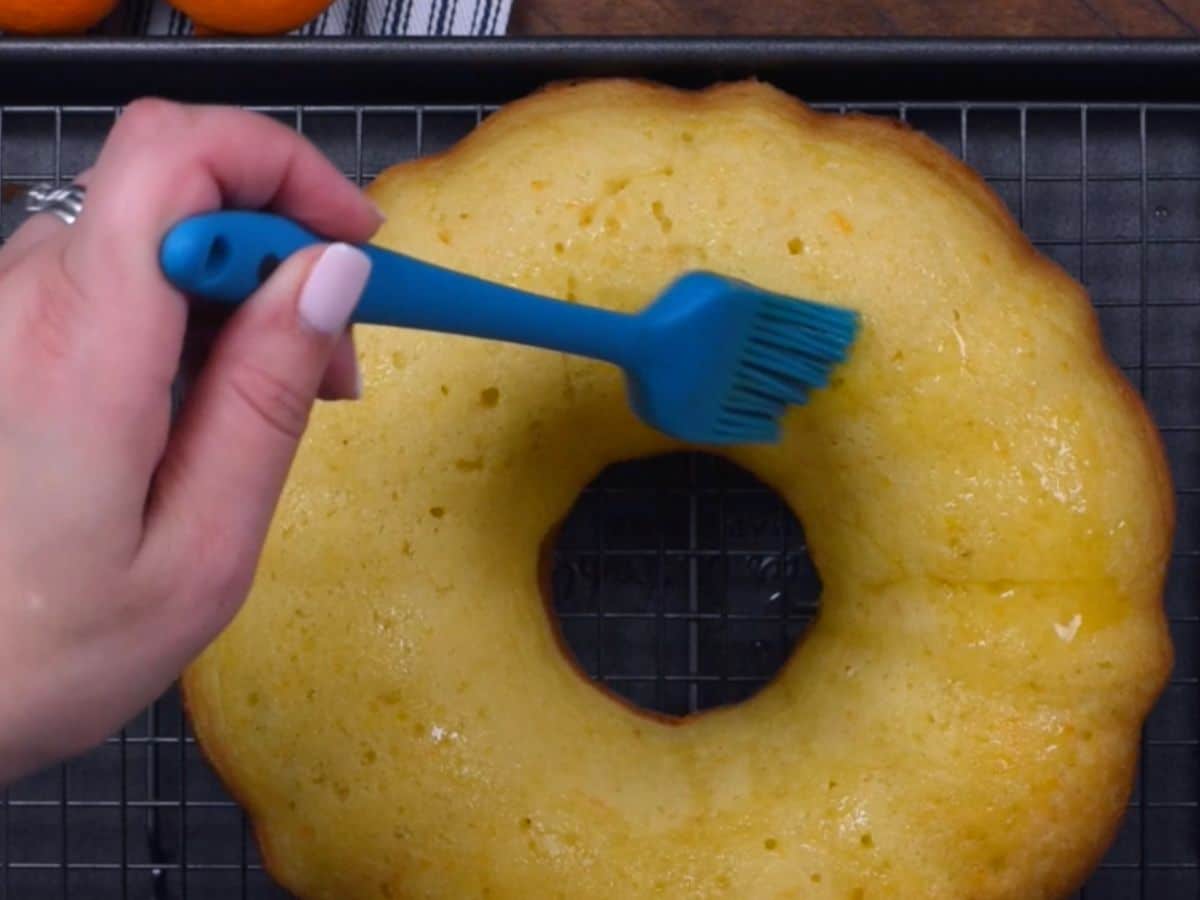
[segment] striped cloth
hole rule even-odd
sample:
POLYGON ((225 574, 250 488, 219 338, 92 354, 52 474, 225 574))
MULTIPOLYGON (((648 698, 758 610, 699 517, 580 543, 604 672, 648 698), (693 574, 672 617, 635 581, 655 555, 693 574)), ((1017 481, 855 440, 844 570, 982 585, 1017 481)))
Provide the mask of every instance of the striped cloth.
MULTIPOLYGON (((332 35, 479 36, 503 34, 506 30, 513 0, 336 0, 328 10, 296 33, 305 36, 332 35)), ((186 35, 191 33, 191 23, 162 0, 126 0, 120 9, 104 26, 104 31, 113 34, 186 35)))

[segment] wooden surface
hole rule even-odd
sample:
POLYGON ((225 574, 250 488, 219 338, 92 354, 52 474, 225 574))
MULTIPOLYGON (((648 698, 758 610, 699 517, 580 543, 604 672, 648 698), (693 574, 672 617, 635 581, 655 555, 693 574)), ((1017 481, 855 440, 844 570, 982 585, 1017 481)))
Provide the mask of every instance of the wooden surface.
POLYGON ((1193 38, 1200 36, 1200 0, 515 0, 509 33, 533 35, 573 34, 582 35, 627 34, 671 35, 760 34, 808 36, 930 36, 1162 37, 1193 38))

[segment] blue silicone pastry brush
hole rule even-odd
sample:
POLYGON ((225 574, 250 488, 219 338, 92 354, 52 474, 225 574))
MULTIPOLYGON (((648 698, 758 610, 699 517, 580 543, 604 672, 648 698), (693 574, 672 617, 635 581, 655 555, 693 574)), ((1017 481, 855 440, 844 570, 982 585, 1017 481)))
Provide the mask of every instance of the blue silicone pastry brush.
MULTIPOLYGON (((352 321, 466 335, 535 346, 611 362, 626 372, 632 408, 647 424, 675 438, 692 443, 719 445, 774 442, 779 437, 779 420, 789 405, 805 403, 810 390, 827 385, 831 369, 845 359, 856 335, 859 320, 853 311, 767 292, 740 281, 704 272, 685 273, 638 314, 623 314, 542 297, 458 273, 372 246, 364 247, 375 267, 352 321)), ((322 240, 290 220, 266 213, 220 212, 190 218, 169 231, 159 254, 164 274, 178 289, 198 299, 236 305, 249 298, 285 257, 322 240)))

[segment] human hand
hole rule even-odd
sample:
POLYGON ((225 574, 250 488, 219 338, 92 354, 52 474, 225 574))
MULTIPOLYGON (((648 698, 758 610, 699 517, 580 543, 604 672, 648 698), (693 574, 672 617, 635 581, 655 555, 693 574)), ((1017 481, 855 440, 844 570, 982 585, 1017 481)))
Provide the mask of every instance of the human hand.
POLYGON ((356 397, 359 372, 346 324, 370 273, 367 255, 343 244, 311 249, 285 262, 224 327, 174 426, 169 393, 179 365, 188 315, 187 303, 160 275, 156 254, 166 230, 187 216, 224 207, 271 208, 339 241, 363 242, 382 222, 375 208, 305 140, 276 122, 240 111, 140 101, 124 112, 90 173, 85 209, 72 227, 47 214, 33 217, 0 252, 0 784, 98 743, 156 697, 235 615, 248 591, 273 511, 314 399, 356 397))

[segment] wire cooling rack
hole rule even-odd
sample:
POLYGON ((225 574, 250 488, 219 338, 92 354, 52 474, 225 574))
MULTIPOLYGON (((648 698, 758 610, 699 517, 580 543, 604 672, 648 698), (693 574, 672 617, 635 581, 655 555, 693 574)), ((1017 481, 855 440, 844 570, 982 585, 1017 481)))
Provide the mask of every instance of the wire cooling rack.
MULTIPOLYGON (((908 120, 981 171, 1045 253, 1090 287, 1110 352, 1153 411, 1165 440, 1177 489, 1179 524, 1166 601, 1178 657, 1170 683, 1145 728, 1138 782, 1119 837, 1081 896, 1093 900, 1193 900, 1200 895, 1200 367, 1200 105, 873 103, 852 108, 908 120)), ((772 493, 746 474, 709 456, 683 455, 615 467, 584 493, 560 537, 554 573, 555 604, 567 643, 589 675, 644 707, 681 714, 745 698, 776 671, 816 611, 819 580, 808 558, 800 526, 772 493)), ((244 818, 204 763, 173 692, 94 753, 11 787, 0 802, 0 900, 109 898, 259 900, 284 896, 263 871, 244 818)), ((450 146, 492 110, 478 106, 400 106, 392 107, 287 107, 262 110, 305 132, 350 176, 363 183, 388 164, 450 146)), ((21 220, 23 190, 37 180, 63 182, 91 163, 118 111, 111 107, 0 107, 0 237, 7 237, 21 220)))

